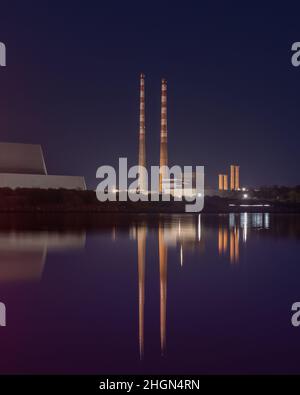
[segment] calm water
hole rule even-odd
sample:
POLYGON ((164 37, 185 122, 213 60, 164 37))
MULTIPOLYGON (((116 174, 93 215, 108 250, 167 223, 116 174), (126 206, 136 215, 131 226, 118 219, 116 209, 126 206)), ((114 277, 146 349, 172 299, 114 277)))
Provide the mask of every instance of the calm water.
POLYGON ((82 219, 72 216, 57 221, 53 218, 0 217, 0 301, 7 305, 7 326, 0 328, 0 373, 234 373, 300 373, 300 328, 291 327, 291 304, 300 300, 300 217, 292 215, 246 214, 193 216, 195 215, 127 216, 82 219))

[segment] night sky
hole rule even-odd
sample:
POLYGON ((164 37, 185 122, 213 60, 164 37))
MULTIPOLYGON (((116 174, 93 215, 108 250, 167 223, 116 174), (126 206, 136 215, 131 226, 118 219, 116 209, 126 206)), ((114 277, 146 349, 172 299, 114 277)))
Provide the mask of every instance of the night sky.
POLYGON ((85 175, 89 188, 97 186, 96 170, 99 165, 115 165, 120 156, 127 156, 132 164, 136 164, 138 152, 139 74, 143 71, 146 75, 146 144, 148 164, 158 164, 160 123, 160 81, 163 76, 168 79, 168 123, 170 164, 189 165, 205 165, 206 184, 217 187, 217 173, 226 171, 231 163, 241 164, 241 185, 256 186, 266 184, 292 185, 299 184, 300 69, 291 65, 291 44, 300 40, 300 6, 293 3, 282 2, 280 7, 269 2, 246 5, 242 2, 214 2, 190 1, 180 2, 91 1, 71 2, 19 1, 17 5, 12 2, 1 2, 0 17, 0 40, 7 46, 7 67, 0 67, 0 141, 39 143, 43 146, 49 174, 85 175))

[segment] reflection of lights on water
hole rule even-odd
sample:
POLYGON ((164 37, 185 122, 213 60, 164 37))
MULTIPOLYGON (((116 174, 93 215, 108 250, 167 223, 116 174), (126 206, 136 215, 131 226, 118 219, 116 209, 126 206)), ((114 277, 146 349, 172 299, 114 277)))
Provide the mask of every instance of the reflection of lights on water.
POLYGON ((254 227, 261 228, 263 225, 263 217, 262 213, 254 213, 252 216, 252 224, 254 227))
POLYGON ((230 213, 229 216, 229 227, 234 227, 235 225, 235 215, 232 213, 230 213))
POLYGON ((113 227, 112 234, 112 240, 115 241, 116 241, 116 229, 117 228, 113 227))
POLYGON ((135 226, 132 226, 129 231, 129 236, 130 240, 136 240, 137 234, 137 232, 135 226))
POLYGON ((243 194, 243 198, 246 199, 248 198, 248 194, 244 193, 246 194, 243 194))
POLYGON ((179 219, 178 229, 178 233, 180 237, 181 235, 181 223, 179 219))
POLYGON ((241 221, 241 226, 243 230, 243 242, 246 242, 247 240, 248 224, 248 213, 242 213, 240 219, 241 219, 240 223, 241 221))
POLYGON ((199 214, 198 217, 198 241, 201 241, 201 214, 199 214))
POLYGON ((228 232, 227 228, 222 228, 222 226, 219 226, 218 237, 218 247, 219 255, 223 254, 223 253, 225 254, 227 250, 228 240, 228 232))
POLYGON ((183 265, 183 248, 181 244, 180 251, 180 262, 182 268, 183 265))
POLYGON ((236 227, 230 230, 230 262, 233 263, 237 263, 239 260, 239 228, 236 227))
POLYGON ((267 229, 269 228, 270 224, 270 218, 269 213, 265 213, 264 216, 264 228, 267 229))

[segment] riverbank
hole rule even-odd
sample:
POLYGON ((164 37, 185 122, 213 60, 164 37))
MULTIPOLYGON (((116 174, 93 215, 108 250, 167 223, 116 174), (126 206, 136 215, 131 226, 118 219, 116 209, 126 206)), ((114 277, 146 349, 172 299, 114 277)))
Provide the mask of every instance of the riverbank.
MULTIPOLYGON (((123 202, 99 202, 94 191, 67 190, 61 189, 57 190, 29 189, 19 189, 13 190, 4 188, 0 190, 0 212, 10 212, 14 213, 23 212, 40 212, 44 213, 59 212, 66 213, 71 212, 120 213, 185 213, 185 209, 186 203, 190 204, 190 202, 180 202, 174 201, 166 202, 162 201, 156 202, 133 202, 129 201, 123 202)), ((241 199, 234 197, 214 197, 206 196, 204 202, 204 208, 202 212, 207 213, 252 212, 289 213, 300 213, 300 203, 295 203, 287 201, 281 201, 269 199, 241 199)))

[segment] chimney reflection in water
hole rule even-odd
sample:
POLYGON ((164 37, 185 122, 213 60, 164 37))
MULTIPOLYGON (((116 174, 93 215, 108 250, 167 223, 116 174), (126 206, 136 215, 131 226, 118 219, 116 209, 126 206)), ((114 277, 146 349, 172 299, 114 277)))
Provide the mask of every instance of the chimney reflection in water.
POLYGON ((229 234, 229 247, 230 263, 237 263, 239 260, 239 233, 240 231, 238 227, 235 222, 235 215, 230 213, 229 218, 229 233, 227 226, 219 222, 218 237, 218 251, 219 255, 226 255, 228 248, 228 232, 229 234))
POLYGON ((167 248, 164 237, 164 229, 162 224, 160 224, 158 232, 159 246, 159 259, 160 281, 160 330, 161 348, 161 352, 163 356, 166 346, 166 310, 167 288, 167 248))
MULTIPOLYGON (((168 246, 173 246, 180 245, 180 264, 183 265, 183 252, 184 242, 190 248, 196 244, 200 246, 201 240, 201 216, 199 215, 196 223, 193 217, 184 219, 181 225, 181 219, 176 217, 174 221, 168 222, 160 221, 158 225, 158 243, 159 263, 160 285, 160 340, 161 354, 164 355, 166 350, 166 319, 167 309, 166 305, 167 301, 167 270, 168 246)), ((143 359, 144 353, 144 317, 145 295, 145 270, 146 250, 147 226, 146 222, 136 226, 131 226, 129 234, 130 239, 137 240, 138 266, 138 284, 139 336, 139 349, 140 359, 143 359)))
MULTIPOLYGON (((166 219, 162 218, 157 225, 159 263, 160 307, 160 342, 161 354, 164 355, 166 351, 167 291, 167 278, 168 248, 179 246, 179 257, 180 265, 183 266, 184 249, 194 250, 196 246, 202 254, 204 250, 204 242, 201 223, 201 216, 196 217, 192 216, 188 217, 177 216, 173 215, 171 219, 167 217, 166 219)), ((270 223, 269 214, 254 213, 252 214, 247 213, 237 214, 232 213, 228 216, 220 216, 217 230, 218 244, 218 251, 219 255, 225 255, 229 254, 230 263, 237 263, 240 259, 240 238, 246 243, 250 229, 261 228, 269 229, 270 223)), ((129 238, 137 241, 138 269, 138 298, 139 322, 138 326, 139 338, 139 349, 140 359, 143 359, 144 353, 144 317, 145 295, 145 278, 147 223, 143 221, 141 224, 130 227, 129 238)), ((208 228, 208 235, 211 233, 208 228)))
MULTIPOLYGON (((146 237, 147 233, 146 224, 138 226, 137 231, 138 261, 138 280, 139 284, 138 288, 139 310, 139 349, 140 359, 143 359, 144 353, 144 316, 145 294, 145 268, 146 246, 146 237)), ((160 333, 161 353, 164 354, 166 347, 166 309, 167 287, 167 248, 164 237, 164 229, 161 223, 158 230, 159 258, 160 286, 160 333)))
POLYGON ((144 315, 145 293, 145 264, 146 242, 146 234, 147 230, 145 224, 139 226, 137 230, 138 255, 138 270, 139 292, 139 347, 140 359, 143 359, 144 351, 144 315))

